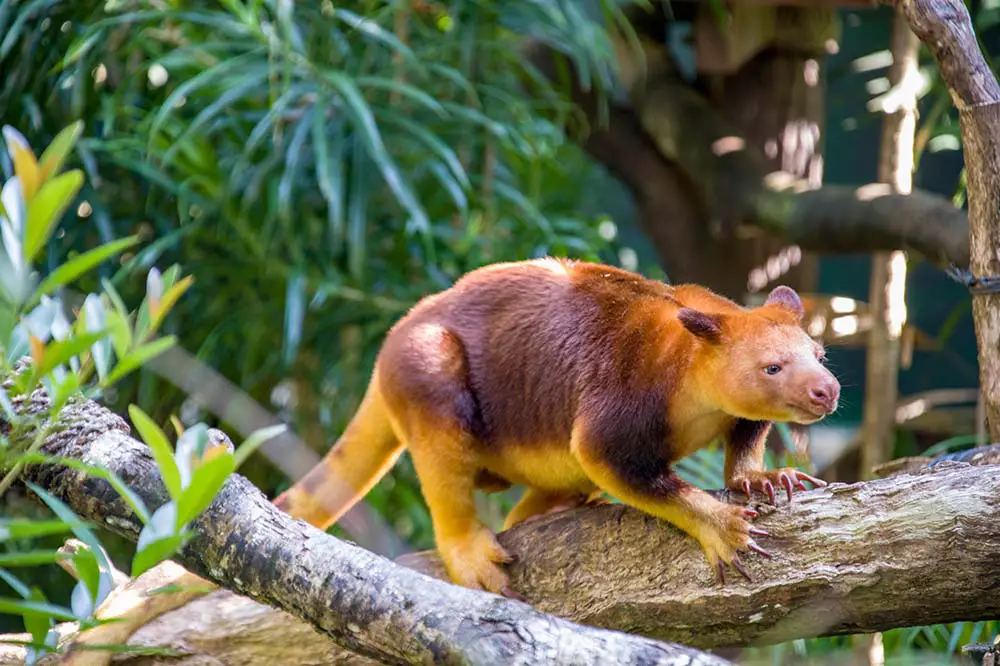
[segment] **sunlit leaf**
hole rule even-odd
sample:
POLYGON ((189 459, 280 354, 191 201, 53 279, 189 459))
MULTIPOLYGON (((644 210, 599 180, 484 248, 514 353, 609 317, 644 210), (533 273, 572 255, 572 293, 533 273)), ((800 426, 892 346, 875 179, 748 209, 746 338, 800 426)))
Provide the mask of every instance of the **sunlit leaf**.
MULTIPOLYGON (((46 638, 53 625, 53 614, 26 609, 22 613, 25 627, 32 636, 33 641, 38 644, 44 644, 46 638)), ((48 604, 45 594, 37 587, 33 587, 31 591, 31 599, 21 603, 44 606, 55 609, 59 607, 48 604)))
POLYGON ((139 240, 139 236, 133 236, 105 244, 77 256, 62 264, 58 268, 43 279, 29 302, 29 307, 35 303, 40 297, 68 284, 108 259, 137 244, 139 240))
POLYGON ((83 121, 76 121, 60 131, 44 151, 40 159, 40 176, 42 181, 46 181, 58 173, 70 152, 73 148, 83 129, 83 121))
POLYGON ((125 357, 121 358, 108 377, 106 383, 113 384, 150 360, 166 351, 175 344, 177 340, 175 336, 165 336, 130 350, 125 357))
POLYGON ((140 435, 151 451, 159 469, 164 483, 170 495, 175 501, 181 496, 182 488, 181 480, 174 454, 164 432, 160 428, 141 408, 133 404, 128 407, 129 416, 140 435))
POLYGON ((177 503, 177 520, 180 525, 186 524, 199 516, 210 504, 235 468, 234 457, 228 453, 213 458, 205 462, 195 470, 192 480, 177 503))
POLYGON ((73 170, 54 177, 43 185, 30 205, 25 233, 24 256, 26 261, 31 261, 49 239, 55 227, 65 210, 76 196, 83 184, 83 172, 78 170, 73 170))
POLYGON ((183 294, 189 289, 194 282, 194 276, 186 276, 175 284, 168 283, 168 287, 160 300, 150 324, 149 331, 158 331, 163 320, 183 294))
POLYGON ((185 535, 174 535, 157 539, 146 544, 136 554, 132 561, 131 574, 133 578, 139 576, 163 561, 169 559, 183 544, 185 540, 185 535))

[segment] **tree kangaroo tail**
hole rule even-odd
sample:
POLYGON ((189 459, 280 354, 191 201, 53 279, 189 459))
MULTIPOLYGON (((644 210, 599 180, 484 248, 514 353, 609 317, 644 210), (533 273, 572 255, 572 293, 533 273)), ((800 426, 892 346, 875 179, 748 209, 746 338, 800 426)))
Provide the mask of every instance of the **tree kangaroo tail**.
POLYGON ((317 465, 296 483, 274 500, 274 505, 295 518, 300 518, 323 530, 336 522, 371 490, 374 485, 389 472, 405 449, 392 429, 384 399, 378 386, 377 373, 374 373, 358 410, 337 442, 317 465))

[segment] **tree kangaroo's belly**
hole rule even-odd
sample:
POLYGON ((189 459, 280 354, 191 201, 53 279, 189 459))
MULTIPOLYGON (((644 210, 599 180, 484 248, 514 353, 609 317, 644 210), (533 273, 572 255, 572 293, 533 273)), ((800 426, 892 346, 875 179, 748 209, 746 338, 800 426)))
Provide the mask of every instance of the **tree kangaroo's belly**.
POLYGON ((483 456, 481 462, 488 471, 512 483, 555 492, 572 492, 589 493, 597 487, 587 476, 571 452, 568 442, 565 443, 535 443, 531 444, 509 443, 490 453, 483 456))

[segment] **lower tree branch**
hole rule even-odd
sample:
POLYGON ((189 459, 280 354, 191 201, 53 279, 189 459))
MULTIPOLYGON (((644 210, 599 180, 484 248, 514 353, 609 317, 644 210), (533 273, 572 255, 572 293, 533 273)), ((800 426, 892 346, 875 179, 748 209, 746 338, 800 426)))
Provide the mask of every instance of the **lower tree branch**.
MULTIPOLYGON (((176 559, 190 571, 228 589, 301 618, 349 650, 387 663, 504 664, 726 664, 725 660, 693 650, 619 632, 576 625, 516 601, 452 585, 395 564, 354 545, 339 540, 279 511, 245 478, 233 474, 208 509, 192 524, 193 537, 176 559)), ((128 436, 128 425, 120 418, 94 402, 79 400, 68 405, 41 450, 48 455, 73 458, 109 469, 123 479, 152 510, 164 504, 168 497, 148 447, 128 436)), ((142 524, 109 484, 60 465, 41 464, 27 467, 23 475, 69 505, 78 515, 135 541, 142 524)), ((50 402, 42 389, 14 402, 18 412, 44 418, 50 402)))
MULTIPOLYGON (((219 620, 211 628, 217 637, 231 620, 231 633, 256 634, 243 623, 277 626, 282 622, 250 601, 274 607, 316 628, 321 654, 333 654, 338 648, 393 664, 429 660, 441 663, 666 663, 681 659, 702 663, 724 663, 714 657, 647 639, 668 640, 702 648, 768 644, 799 638, 993 617, 1000 611, 1000 597, 982 592, 1000 587, 994 552, 1000 540, 1000 478, 995 467, 947 461, 916 474, 902 474, 865 483, 839 484, 799 494, 792 504, 751 502, 761 516, 754 522, 771 532, 762 544, 775 554, 771 561, 749 556, 745 561, 754 583, 736 577, 719 587, 698 546, 670 525, 620 504, 551 515, 500 534, 500 542, 519 559, 510 568, 513 584, 535 607, 447 584, 435 553, 406 554, 397 560, 402 567, 281 514, 247 480, 235 475, 194 527, 196 537, 177 560, 191 571, 223 586, 246 599, 219 590, 155 620, 152 628, 210 608, 219 620), (645 638, 574 625, 569 621, 641 635, 645 638)), ((45 452, 109 467, 154 508, 167 498, 147 447, 129 437, 124 421, 92 401, 70 406, 61 429, 46 441, 45 452)), ((140 526, 125 504, 106 483, 54 464, 27 467, 25 476, 67 502, 80 515, 134 540, 140 526)), ((39 390, 18 409, 38 413, 47 402, 39 390)), ((132 641, 155 641, 155 635, 143 630, 132 641)), ((723 491, 716 494, 737 503, 743 499, 723 491)), ((309 635, 289 627, 289 635, 309 635)))

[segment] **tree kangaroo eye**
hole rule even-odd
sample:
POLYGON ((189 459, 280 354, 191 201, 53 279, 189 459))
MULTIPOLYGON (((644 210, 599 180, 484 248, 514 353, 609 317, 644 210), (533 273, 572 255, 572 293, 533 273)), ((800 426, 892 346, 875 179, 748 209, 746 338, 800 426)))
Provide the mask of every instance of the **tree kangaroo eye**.
POLYGON ((769 375, 775 375, 781 371, 781 366, 776 364, 772 364, 764 368, 765 373, 769 375))

